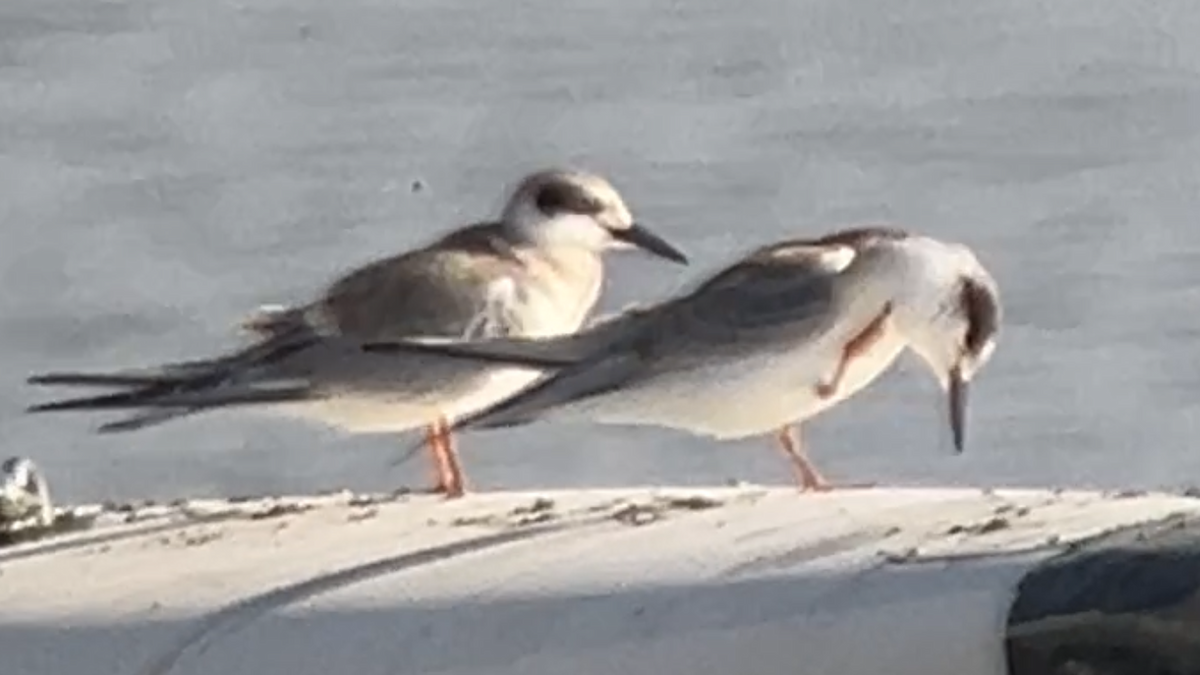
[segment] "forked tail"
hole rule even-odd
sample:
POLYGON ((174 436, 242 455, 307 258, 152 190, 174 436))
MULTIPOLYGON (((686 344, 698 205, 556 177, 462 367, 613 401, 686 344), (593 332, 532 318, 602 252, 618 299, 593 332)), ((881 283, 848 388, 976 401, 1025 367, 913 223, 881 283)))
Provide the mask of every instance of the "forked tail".
POLYGON ((26 411, 32 413, 91 410, 113 410, 144 409, 129 417, 102 425, 98 432, 132 431, 203 411, 224 407, 301 401, 312 397, 312 386, 307 380, 261 378, 264 368, 314 344, 319 338, 308 326, 294 322, 289 330, 264 331, 264 340, 235 353, 217 358, 173 363, 142 370, 101 373, 64 372, 40 374, 28 378, 28 384, 47 386, 78 386, 115 388, 120 391, 98 395, 56 400, 31 406, 26 411))

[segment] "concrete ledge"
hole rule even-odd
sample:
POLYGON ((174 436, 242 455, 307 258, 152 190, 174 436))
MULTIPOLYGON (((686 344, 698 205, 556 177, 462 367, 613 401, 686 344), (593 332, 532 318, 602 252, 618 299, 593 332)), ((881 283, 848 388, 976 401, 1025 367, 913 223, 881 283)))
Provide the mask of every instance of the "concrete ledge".
POLYGON ((725 489, 624 490, 477 495, 454 503, 428 497, 340 495, 92 510, 97 528, 0 549, 0 671, 6 675, 167 674, 327 675, 331 673, 626 674, 999 675, 1007 670, 1005 626, 1018 584, 1042 562, 1115 529, 1170 518, 1200 518, 1200 500, 1160 493, 1133 497, 1083 492, 870 489, 814 495, 751 486, 725 489))
POLYGON ((1118 531, 1083 542, 1032 570, 1021 583, 1009 617, 1008 648, 1011 675, 1194 675, 1200 672, 1200 518, 1182 514, 1118 531))

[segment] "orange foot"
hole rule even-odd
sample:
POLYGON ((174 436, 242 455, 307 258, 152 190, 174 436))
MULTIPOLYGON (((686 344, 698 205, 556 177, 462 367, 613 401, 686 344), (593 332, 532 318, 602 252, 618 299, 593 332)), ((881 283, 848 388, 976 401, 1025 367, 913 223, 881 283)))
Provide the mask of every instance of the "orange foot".
POLYGON ((874 482, 831 482, 822 475, 810 461, 806 460, 804 464, 795 466, 797 481, 802 492, 828 492, 837 490, 874 488, 878 485, 874 482))
POLYGON ((865 489, 878 487, 878 483, 874 482, 840 482, 832 483, 827 481, 823 478, 819 478, 818 482, 813 485, 801 485, 801 491, 827 492, 836 490, 859 489, 865 489))
POLYGON ((875 487, 876 483, 871 482, 853 483, 833 483, 827 480, 817 469, 803 450, 798 435, 794 433, 791 427, 783 427, 780 431, 778 436, 782 449, 791 461, 796 480, 802 492, 826 492, 834 490, 875 487))

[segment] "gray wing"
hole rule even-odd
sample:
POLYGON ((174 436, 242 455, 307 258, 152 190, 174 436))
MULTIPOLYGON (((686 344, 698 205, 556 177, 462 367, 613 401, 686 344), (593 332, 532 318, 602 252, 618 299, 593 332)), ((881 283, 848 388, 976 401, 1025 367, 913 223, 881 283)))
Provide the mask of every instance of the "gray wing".
POLYGON ((376 341, 420 336, 475 337, 520 334, 523 330, 519 313, 513 310, 520 298, 523 264, 508 251, 492 247, 485 240, 468 247, 443 248, 437 245, 374 263, 349 274, 333 283, 322 298, 307 308, 309 320, 332 332, 361 341, 376 341))
POLYGON ((712 277, 686 296, 646 309, 640 309, 571 336, 539 340, 505 339, 471 343, 409 344, 408 348, 479 360, 498 361, 558 369, 509 398, 456 422, 455 429, 508 426, 530 422, 547 410, 566 403, 608 393, 657 376, 711 363, 711 359, 743 356, 748 352, 777 348, 782 350, 832 327, 833 278, 848 262, 848 257, 835 261, 810 248, 805 254, 754 256, 712 277))
POLYGON ((30 412, 81 410, 144 409, 134 417, 104 425, 100 431, 132 431, 211 408, 302 400, 317 395, 312 367, 329 359, 305 357, 317 351, 342 350, 352 354, 361 340, 428 335, 453 335, 461 338, 508 334, 521 331, 519 313, 513 310, 520 293, 514 278, 520 261, 480 249, 440 248, 436 245, 374 263, 337 280, 319 301, 306 306, 260 312, 243 325, 260 336, 251 346, 214 358, 171 363, 138 370, 103 373, 50 373, 29 377, 30 384, 113 387, 119 390, 108 394, 58 400, 29 407, 30 412))
POLYGON ((749 348, 766 348, 773 344, 789 346, 829 327, 833 322, 834 285, 836 277, 851 261, 854 252, 843 247, 781 246, 763 250, 707 280, 688 295, 669 305, 668 316, 658 320, 652 348, 657 360, 668 359, 674 354, 686 360, 692 353, 723 352, 733 349, 743 353, 749 348))

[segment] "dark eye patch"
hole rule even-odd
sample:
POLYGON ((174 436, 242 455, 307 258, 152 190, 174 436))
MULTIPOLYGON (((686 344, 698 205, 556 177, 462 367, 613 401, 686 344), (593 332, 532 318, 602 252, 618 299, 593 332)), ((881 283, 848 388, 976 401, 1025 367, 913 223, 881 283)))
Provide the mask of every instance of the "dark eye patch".
POLYGON ((973 279, 964 277, 961 282, 960 301, 968 326, 964 341, 964 350, 970 354, 978 354, 999 329, 999 305, 995 294, 985 285, 973 279))
POLYGON ((554 183, 543 187, 538 191, 535 203, 540 211, 549 216, 565 214, 596 215, 604 211, 604 204, 598 199, 579 186, 567 183, 554 183))

